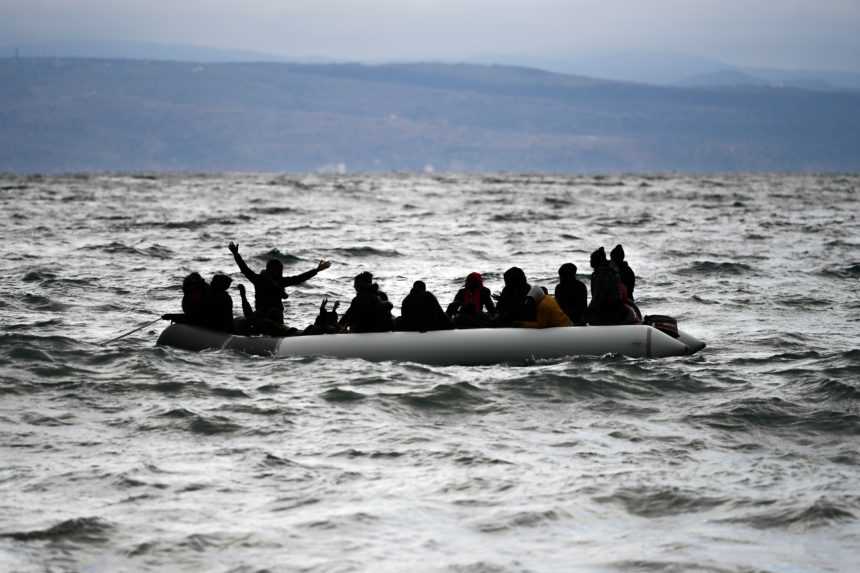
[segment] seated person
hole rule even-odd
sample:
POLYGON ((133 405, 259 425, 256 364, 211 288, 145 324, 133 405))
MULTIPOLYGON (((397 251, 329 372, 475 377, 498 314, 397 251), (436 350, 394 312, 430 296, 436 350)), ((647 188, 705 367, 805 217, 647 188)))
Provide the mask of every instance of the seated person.
POLYGON ((338 316, 337 309, 339 306, 339 301, 335 302, 330 312, 327 308, 328 298, 324 297, 319 309, 319 313, 315 320, 314 324, 307 327, 304 332, 305 335, 333 334, 338 332, 338 316))
POLYGON ((559 282, 555 289, 555 298, 559 305, 565 313, 575 325, 585 325, 585 313, 587 306, 587 288, 585 284, 577 278, 577 266, 571 263, 564 263, 558 270, 559 282))
POLYGON ((213 330, 225 332, 233 332, 233 301, 227 291, 233 279, 223 274, 215 274, 212 279, 207 294, 204 299, 205 321, 207 327, 213 330))
POLYGON ((503 275, 505 285, 498 299, 498 316, 495 323, 499 326, 511 326, 515 321, 534 320, 534 309, 526 304, 526 298, 531 288, 527 281, 525 273, 518 267, 511 267, 503 275))
POLYGON ((626 288, 628 301, 634 301, 633 295, 636 277, 634 271, 625 260, 625 254, 622 245, 618 244, 610 252, 611 265, 614 266, 619 275, 621 281, 626 288))
POLYGON ((457 328, 473 328, 490 326, 492 322, 492 316, 497 312, 489 289, 483 285, 482 276, 476 272, 472 272, 466 278, 464 288, 460 289, 446 311, 447 315, 452 318, 457 328))
POLYGON ((172 315, 177 322, 200 326, 206 326, 207 320, 205 304, 209 289, 209 286, 199 273, 193 272, 185 277, 182 287, 183 291, 182 308, 184 316, 176 315, 172 315))
POLYGON ((529 321, 515 321, 514 326, 525 328, 544 328, 572 326, 572 323, 569 318, 560 307, 553 296, 546 294, 545 289, 538 286, 533 286, 528 294, 528 298, 532 299, 535 303, 536 315, 535 320, 529 321))
POLYGON ((395 323, 396 330, 407 331, 428 331, 450 329, 452 325, 450 320, 443 311, 436 297, 426 290, 426 284, 422 281, 415 281, 410 292, 404 299, 401 305, 401 315, 395 323))
POLYGON ((593 325, 611 325, 634 324, 639 323, 635 311, 626 304, 626 290, 617 272, 607 261, 604 249, 601 247, 591 254, 590 264, 594 270, 591 276, 591 302, 586 311, 586 322, 593 325))
POLYGON ((388 300, 387 295, 379 289, 379 284, 373 283, 373 275, 366 271, 361 273, 354 278, 354 288, 357 294, 352 300, 350 306, 344 314, 339 323, 340 330, 348 330, 353 333, 372 332, 384 332, 393 330, 393 319, 391 313, 392 305, 388 300))

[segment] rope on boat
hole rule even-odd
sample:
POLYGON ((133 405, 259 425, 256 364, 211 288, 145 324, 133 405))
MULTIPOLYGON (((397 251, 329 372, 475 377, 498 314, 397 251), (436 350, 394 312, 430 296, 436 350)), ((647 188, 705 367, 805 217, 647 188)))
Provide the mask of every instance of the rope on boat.
POLYGON ((160 315, 159 317, 136 328, 121 335, 106 341, 100 343, 100 345, 106 345, 124 338, 145 328, 152 325, 163 319, 160 315))

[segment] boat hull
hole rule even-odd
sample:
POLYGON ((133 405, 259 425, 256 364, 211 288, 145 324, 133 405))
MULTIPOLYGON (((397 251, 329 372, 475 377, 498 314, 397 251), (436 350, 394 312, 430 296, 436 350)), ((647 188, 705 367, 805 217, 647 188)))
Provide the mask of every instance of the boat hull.
POLYGON ((687 355, 701 350, 706 344, 684 332, 676 339, 652 327, 643 325, 568 327, 537 329, 508 328, 451 330, 428 332, 397 332, 303 336, 280 338, 260 336, 254 337, 232 335, 183 324, 172 324, 162 332, 156 344, 194 351, 213 349, 229 349, 251 354, 283 357, 300 356, 324 356, 342 358, 359 358, 372 361, 403 361, 443 365, 472 365, 506 363, 522 363, 536 360, 562 358, 567 356, 617 354, 632 357, 654 358, 687 355))

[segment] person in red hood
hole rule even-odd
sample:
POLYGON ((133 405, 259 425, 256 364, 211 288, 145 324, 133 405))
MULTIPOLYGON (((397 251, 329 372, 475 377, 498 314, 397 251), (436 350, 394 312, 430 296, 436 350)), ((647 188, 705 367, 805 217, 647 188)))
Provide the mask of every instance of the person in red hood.
POLYGON ((464 287, 457 292, 454 299, 447 308, 446 313, 458 328, 475 328, 489 326, 496 311, 490 290, 483 285, 482 276, 476 272, 472 272, 466 278, 464 287))

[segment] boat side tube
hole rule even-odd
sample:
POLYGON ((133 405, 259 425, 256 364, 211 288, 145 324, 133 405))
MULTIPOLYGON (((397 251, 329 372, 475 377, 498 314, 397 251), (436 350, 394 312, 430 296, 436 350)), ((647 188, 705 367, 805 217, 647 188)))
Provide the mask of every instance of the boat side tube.
POLYGON ((650 326, 630 325, 620 326, 563 327, 542 329, 501 328, 424 332, 395 332, 286 338, 281 340, 276 352, 278 356, 297 356, 318 355, 345 358, 360 358, 373 361, 407 361, 444 365, 449 364, 470 365, 504 363, 520 363, 543 359, 555 359, 567 356, 617 354, 633 357, 654 357, 681 356, 689 353, 688 347, 682 342, 650 326))
POLYGON ((677 339, 647 325, 568 327, 537 329, 510 328, 451 330, 428 332, 398 332, 301 336, 284 338, 236 336, 183 324, 172 324, 161 334, 157 344, 195 351, 210 349, 229 349, 256 355, 273 355, 282 357, 305 356, 324 356, 340 358, 357 358, 373 361, 405 361, 443 365, 515 364, 544 359, 559 359, 567 356, 617 354, 632 357, 654 358, 692 354, 704 347, 704 343, 684 333, 677 339))

